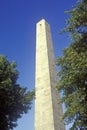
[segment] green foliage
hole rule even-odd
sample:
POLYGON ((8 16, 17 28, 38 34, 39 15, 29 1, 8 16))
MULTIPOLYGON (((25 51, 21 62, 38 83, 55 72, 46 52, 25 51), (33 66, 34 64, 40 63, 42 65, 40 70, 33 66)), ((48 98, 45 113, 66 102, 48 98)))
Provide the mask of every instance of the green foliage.
POLYGON ((31 106, 32 100, 34 96, 34 91, 26 91, 26 88, 21 87, 18 83, 17 85, 17 79, 19 74, 17 70, 16 69, 16 63, 14 62, 10 63, 7 59, 7 58, 1 55, 0 56, 0 130, 8 130, 12 129, 17 126, 17 119, 21 117, 22 115, 23 114, 28 112, 28 109, 31 109, 31 106))
POLYGON ((57 60, 57 65, 61 66, 60 67, 58 74, 60 80, 59 81, 58 89, 60 92, 61 90, 63 94, 62 97, 61 102, 64 102, 66 107, 66 112, 65 112, 63 117, 66 123, 68 124, 72 122, 73 122, 73 127, 72 125, 71 130, 78 130, 78 129, 82 130, 87 129, 87 0, 80 0, 76 6, 70 11, 67 12, 70 14, 70 18, 65 22, 67 22, 67 26, 64 30, 64 32, 69 32, 71 39, 71 43, 68 48, 64 49, 63 52, 63 56, 59 57, 57 60))

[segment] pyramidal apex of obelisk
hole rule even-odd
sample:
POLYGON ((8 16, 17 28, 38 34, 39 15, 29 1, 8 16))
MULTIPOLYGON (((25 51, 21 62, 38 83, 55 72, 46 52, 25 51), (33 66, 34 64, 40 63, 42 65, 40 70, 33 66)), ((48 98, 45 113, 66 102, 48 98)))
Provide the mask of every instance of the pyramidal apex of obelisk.
POLYGON ((56 88, 57 82, 57 75, 55 63, 54 53, 52 39, 51 33, 50 26, 45 20, 46 19, 43 19, 37 23, 36 26, 36 61, 35 84, 36 95, 35 104, 35 130, 65 130, 65 128, 62 119, 61 121, 62 115, 62 109, 61 104, 58 104, 58 101, 60 98, 58 94, 58 93, 55 88, 56 88))

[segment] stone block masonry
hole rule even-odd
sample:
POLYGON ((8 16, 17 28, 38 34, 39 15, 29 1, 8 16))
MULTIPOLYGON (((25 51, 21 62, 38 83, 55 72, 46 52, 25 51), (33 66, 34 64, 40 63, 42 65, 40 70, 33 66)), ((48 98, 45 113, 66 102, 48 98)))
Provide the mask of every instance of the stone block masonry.
POLYGON ((60 104, 58 104, 58 99, 60 99, 60 98, 55 88, 57 84, 57 74, 55 65, 55 61, 53 47, 52 38, 49 24, 43 19, 41 21, 37 23, 36 28, 36 65, 35 82, 36 95, 35 104, 35 130, 65 130, 64 124, 63 123, 61 119, 62 115, 62 108, 60 104))

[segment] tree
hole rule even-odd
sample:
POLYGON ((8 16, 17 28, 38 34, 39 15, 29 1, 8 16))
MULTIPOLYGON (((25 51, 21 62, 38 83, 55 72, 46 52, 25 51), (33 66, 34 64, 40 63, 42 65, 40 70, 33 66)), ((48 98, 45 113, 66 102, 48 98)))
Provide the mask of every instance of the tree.
POLYGON ((12 129, 17 126, 17 119, 21 117, 22 115, 23 114, 28 112, 28 109, 31 109, 31 106, 32 100, 34 96, 34 91, 26 91, 26 88, 22 87, 18 84, 17 83, 18 76, 19 74, 17 70, 16 69, 16 63, 14 62, 10 63, 7 58, 7 57, 0 55, 0 130, 8 130, 12 129))
POLYGON ((68 124, 72 122, 73 122, 73 124, 70 130, 78 130, 78 129, 82 130, 86 130, 87 128, 87 0, 80 0, 74 8, 73 6, 73 9, 69 11, 66 12, 70 14, 70 16, 68 20, 66 20, 67 24, 66 28, 62 31, 67 32, 68 32, 71 39, 71 43, 67 49, 66 47, 63 51, 63 56, 58 57, 57 61, 57 65, 60 66, 60 69, 58 73, 59 78, 58 91, 62 92, 62 97, 61 102, 64 103, 65 103, 66 109, 66 110, 63 117, 66 123, 68 124))

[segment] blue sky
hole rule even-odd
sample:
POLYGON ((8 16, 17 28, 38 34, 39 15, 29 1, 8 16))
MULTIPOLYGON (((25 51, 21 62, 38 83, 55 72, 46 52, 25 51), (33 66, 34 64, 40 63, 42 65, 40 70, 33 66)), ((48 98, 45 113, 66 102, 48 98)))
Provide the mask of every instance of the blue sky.
MULTIPOLYGON (((76 2, 76 0, 35 0, 0 0, 0 54, 7 56, 10 61, 16 61, 17 63, 17 68, 20 73, 18 81, 21 85, 26 87, 30 90, 34 88, 35 72, 35 49, 36 29, 35 31, 36 23, 39 21, 43 18, 50 24, 52 33, 53 43, 55 55, 56 58, 62 54, 62 50, 69 45, 69 40, 67 40, 67 36, 64 34, 60 35, 59 32, 64 26, 65 28, 65 19, 67 19, 68 15, 63 12, 66 10, 68 10, 72 8, 72 7, 76 2)), ((30 130, 34 130, 34 105, 27 115, 25 115, 20 119, 18 121, 18 126, 13 130, 25 130, 23 129, 30 130)))

